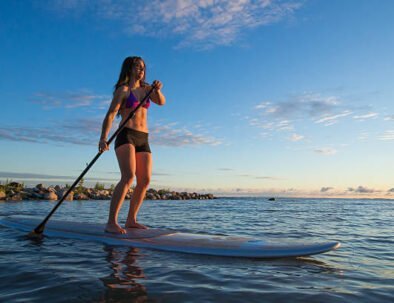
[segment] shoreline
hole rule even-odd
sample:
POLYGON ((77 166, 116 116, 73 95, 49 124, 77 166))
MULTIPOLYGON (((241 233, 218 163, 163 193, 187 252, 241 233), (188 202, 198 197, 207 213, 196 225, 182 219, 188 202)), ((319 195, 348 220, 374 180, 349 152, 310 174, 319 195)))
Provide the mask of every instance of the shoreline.
MULTIPOLYGON (((0 184, 0 201, 17 201, 28 200, 37 201, 44 200, 55 201, 61 199, 65 195, 69 188, 69 186, 58 186, 60 185, 46 187, 42 184, 38 184, 34 187, 28 188, 21 183, 15 182, 8 182, 5 184, 0 184)), ((111 200, 114 187, 105 188, 104 185, 97 183, 94 188, 85 187, 81 184, 77 185, 68 195, 64 200, 66 201, 97 200, 111 200)), ((218 199, 212 194, 202 194, 194 192, 193 193, 172 191, 168 189, 161 189, 157 190, 150 187, 147 191, 144 199, 151 200, 205 200, 218 199)), ((133 192, 133 188, 130 188, 124 199, 130 199, 133 192)))

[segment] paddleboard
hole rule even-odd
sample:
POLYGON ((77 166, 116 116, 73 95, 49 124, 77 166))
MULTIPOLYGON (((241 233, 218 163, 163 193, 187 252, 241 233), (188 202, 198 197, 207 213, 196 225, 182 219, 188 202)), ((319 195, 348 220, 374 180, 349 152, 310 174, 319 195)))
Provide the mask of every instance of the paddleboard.
MULTIPOLYGON (((205 255, 225 256, 234 257, 267 258, 299 257, 323 253, 336 249, 340 246, 340 242, 307 243, 305 242, 282 242, 278 240, 275 242, 243 237, 226 236, 216 235, 187 233, 164 229, 127 229, 127 234, 113 234, 104 232, 105 224, 83 223, 64 221, 51 220, 46 224, 44 235, 51 237, 57 237, 99 242, 111 245, 117 245, 160 250, 205 255)), ((42 220, 29 217, 5 217, 0 220, 1 225, 26 232, 32 231, 42 220)))

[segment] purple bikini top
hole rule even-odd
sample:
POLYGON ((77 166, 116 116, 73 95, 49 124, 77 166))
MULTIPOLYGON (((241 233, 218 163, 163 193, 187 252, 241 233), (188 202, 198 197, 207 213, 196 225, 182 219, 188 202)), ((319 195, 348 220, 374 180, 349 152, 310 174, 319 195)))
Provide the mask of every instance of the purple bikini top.
MULTIPOLYGON (((139 101, 135 96, 131 90, 130 88, 130 94, 126 101, 126 108, 133 108, 133 109, 137 107, 139 103, 139 101)), ((148 99, 143 106, 144 108, 148 109, 150 105, 150 99, 148 99)))

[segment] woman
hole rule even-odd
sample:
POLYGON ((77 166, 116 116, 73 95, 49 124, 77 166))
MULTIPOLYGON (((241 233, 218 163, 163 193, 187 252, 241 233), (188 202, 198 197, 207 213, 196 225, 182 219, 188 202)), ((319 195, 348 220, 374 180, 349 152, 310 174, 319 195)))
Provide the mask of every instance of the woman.
MULTIPOLYGON (((161 92, 162 82, 155 80, 152 85, 155 88, 148 101, 143 106, 138 109, 133 118, 129 120, 123 129, 117 136, 115 142, 115 150, 121 173, 121 179, 114 189, 111 201, 108 220, 105 231, 111 233, 118 233, 123 234, 127 231, 121 227, 117 221, 119 211, 126 195, 133 182, 134 175, 137 182, 132 197, 126 223, 125 228, 139 228, 146 229, 147 227, 137 222, 137 215, 142 203, 150 181, 152 166, 152 161, 151 152, 148 141, 148 132, 147 117, 150 100, 159 105, 165 105, 165 97, 161 92)), ((99 144, 99 150, 104 151, 110 149, 106 143, 115 115, 120 114, 122 119, 121 123, 127 118, 129 114, 145 96, 152 87, 145 83, 145 64, 142 58, 138 57, 127 57, 123 63, 118 81, 115 86, 113 99, 103 122, 102 131, 99 144)))

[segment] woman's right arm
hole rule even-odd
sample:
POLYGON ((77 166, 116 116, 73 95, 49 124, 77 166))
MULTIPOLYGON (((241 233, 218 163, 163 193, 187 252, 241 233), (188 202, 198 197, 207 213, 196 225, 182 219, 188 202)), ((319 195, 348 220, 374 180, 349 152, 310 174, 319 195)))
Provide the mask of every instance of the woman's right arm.
POLYGON ((127 91, 127 87, 123 86, 116 90, 114 96, 112 100, 109 108, 103 121, 101 134, 99 144, 99 151, 105 151, 109 149, 109 147, 106 142, 107 142, 107 137, 109 133, 112 126, 113 121, 120 108, 121 105, 126 95, 127 91))

